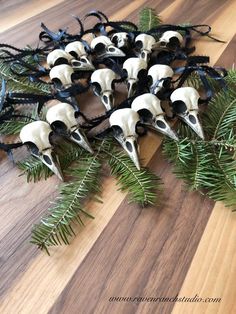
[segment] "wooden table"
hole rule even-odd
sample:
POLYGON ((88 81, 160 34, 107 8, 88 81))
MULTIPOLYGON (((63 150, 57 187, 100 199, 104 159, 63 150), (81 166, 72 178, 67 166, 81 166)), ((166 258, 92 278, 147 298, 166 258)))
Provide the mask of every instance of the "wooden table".
MULTIPOLYGON (((160 149, 161 137, 153 134, 141 142, 141 149, 145 164, 162 177, 164 184, 164 202, 161 208, 142 209, 133 205, 128 205, 126 195, 116 191, 115 181, 110 177, 104 177, 103 204, 91 202, 87 206, 96 219, 86 221, 86 228, 78 228, 77 236, 70 246, 53 248, 49 257, 28 243, 31 228, 47 210, 50 201, 55 198, 58 181, 55 176, 44 182, 27 184, 24 177, 18 177, 19 171, 1 152, 0 231, 0 290, 1 298, 0 313, 6 314, 21 313, 27 314, 56 313, 85 314, 92 313, 113 313, 117 314, 150 313, 200 314, 205 313, 236 313, 236 214, 227 209, 220 203, 215 203, 195 192, 188 192, 172 173, 171 166, 164 159, 160 149), (221 302, 110 302, 109 297, 173 297, 177 294, 181 297, 205 297, 221 298, 221 302)), ((217 43, 205 38, 200 38, 196 43, 198 54, 210 55, 212 63, 231 68, 235 61, 236 2, 232 0, 201 0, 197 1, 183 0, 128 1, 124 0, 113 2, 109 0, 97 1, 67 1, 59 0, 23 1, 10 0, 1 3, 0 23, 1 27, 0 42, 11 43, 21 47, 27 44, 36 44, 41 20, 50 28, 55 30, 66 25, 72 32, 78 27, 71 14, 82 16, 91 9, 103 10, 112 20, 126 19, 136 22, 138 11, 145 6, 150 6, 156 9, 166 23, 206 23, 212 26, 214 34, 225 40, 227 44, 217 43)))

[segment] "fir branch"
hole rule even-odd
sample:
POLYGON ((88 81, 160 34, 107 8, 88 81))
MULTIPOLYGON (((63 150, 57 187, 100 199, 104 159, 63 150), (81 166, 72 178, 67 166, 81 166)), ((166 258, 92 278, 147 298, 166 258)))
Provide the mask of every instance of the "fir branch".
POLYGON ((50 214, 46 217, 41 219, 40 223, 34 227, 32 234, 31 243, 36 244, 40 249, 45 250, 49 255, 48 246, 58 245, 62 243, 69 244, 69 239, 75 234, 72 227, 72 223, 76 222, 83 226, 83 222, 81 218, 81 214, 84 214, 89 217, 93 218, 90 214, 85 211, 82 206, 82 201, 90 195, 100 193, 100 176, 101 164, 99 160, 101 151, 104 145, 104 141, 102 141, 95 155, 80 159, 68 173, 75 179, 73 181, 62 185, 59 191, 59 195, 54 205, 50 210, 50 214))
MULTIPOLYGON (((29 156, 29 157, 22 161, 17 163, 18 168, 23 171, 20 175, 26 174, 27 182, 31 181, 36 182, 42 179, 46 180, 48 178, 53 175, 53 172, 39 159, 33 156, 29 156)), ((60 163, 62 170, 66 170, 71 164, 73 162, 83 157, 88 157, 91 155, 83 149, 76 145, 64 142, 57 147, 56 152, 58 154, 60 163)))
POLYGON ((115 147, 111 145, 107 145, 102 149, 108 159, 108 163, 110 167, 112 175, 116 177, 120 186, 119 190, 123 191, 127 191, 130 202, 134 202, 139 204, 142 206, 150 205, 154 205, 157 200, 157 196, 156 191, 161 189, 160 178, 145 168, 138 170, 130 159, 125 153, 120 151, 115 147))
POLYGON ((0 124, 0 135, 9 135, 18 134, 22 128, 24 126, 30 122, 32 122, 32 120, 30 116, 27 117, 27 116, 20 119, 8 120, 5 121, 0 124))
MULTIPOLYGON (((12 72, 9 64, 3 60, 0 59, 0 79, 4 78, 7 82, 7 86, 9 90, 16 92, 25 92, 35 94, 49 94, 51 93, 49 85, 45 83, 32 82, 26 77, 19 76, 15 74, 12 72)), ((0 52, 0 56, 4 56, 4 53, 0 52)))
POLYGON ((146 32, 152 29, 152 28, 156 28, 157 26, 161 24, 161 18, 156 13, 154 9, 146 7, 141 10, 139 14, 139 22, 138 27, 139 31, 144 32, 146 32))
POLYGON ((203 122, 204 128, 208 135, 212 140, 224 138, 230 131, 235 125, 236 121, 236 91, 232 89, 227 89, 227 91, 222 91, 215 96, 209 103, 207 112, 203 115, 203 122))

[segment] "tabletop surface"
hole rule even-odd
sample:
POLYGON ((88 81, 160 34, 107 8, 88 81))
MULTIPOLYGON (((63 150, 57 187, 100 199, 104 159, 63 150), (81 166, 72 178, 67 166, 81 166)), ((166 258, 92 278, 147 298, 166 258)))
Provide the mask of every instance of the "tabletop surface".
MULTIPOLYGON (((219 203, 215 203, 197 192, 188 192, 182 183, 175 178, 170 165, 163 157, 160 147, 162 138, 155 134, 149 134, 147 139, 141 141, 141 155, 145 164, 162 178, 164 185, 164 201, 161 208, 150 208, 142 209, 137 206, 128 204, 126 194, 117 191, 116 181, 107 175, 103 177, 103 204, 91 202, 87 203, 87 209, 95 216, 95 220, 85 220, 85 227, 76 229, 77 236, 69 246, 53 248, 50 257, 29 244, 31 226, 38 222, 56 195, 58 181, 55 175, 46 181, 27 184, 25 177, 19 175, 20 171, 1 152, 0 157, 1 166, 0 171, 1 180, 0 199, 0 313, 8 314, 15 313, 71 313, 113 313, 117 314, 148 313, 181 313, 215 313, 236 313, 236 215, 219 203), (109 297, 176 297, 220 297, 222 302, 110 302, 109 297)), ((124 19, 136 22, 139 10, 146 5, 155 8, 165 23, 204 23, 212 25, 213 33, 227 42, 226 44, 214 42, 206 38, 196 40, 197 54, 210 56, 212 65, 220 65, 231 69, 235 62, 236 1, 232 0, 178 0, 132 1, 122 0, 113 2, 109 0, 98 1, 26 0, 1 1, 0 24, 0 43, 7 43, 22 47, 27 44, 36 45, 41 21, 54 31, 67 25, 72 33, 78 26, 72 18, 72 14, 83 16, 92 9, 102 10, 111 20, 120 20, 124 19)))

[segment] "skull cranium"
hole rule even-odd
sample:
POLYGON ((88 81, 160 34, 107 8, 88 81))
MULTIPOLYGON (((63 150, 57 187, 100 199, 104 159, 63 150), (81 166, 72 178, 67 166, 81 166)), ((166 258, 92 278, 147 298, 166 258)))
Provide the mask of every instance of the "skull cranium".
POLYGON ((124 57, 125 55, 119 48, 115 47, 114 43, 111 41, 109 37, 105 36, 99 36, 97 37, 96 37, 92 40, 91 45, 92 50, 96 53, 98 57, 104 58, 109 57, 124 57))
POLYGON ((95 95, 99 96, 102 102, 106 109, 106 110, 110 110, 114 105, 114 81, 116 78, 116 73, 110 69, 98 69, 93 72, 91 76, 91 84, 92 84, 95 95))
POLYGON ((114 136, 119 143, 120 143, 131 159, 134 163, 136 167, 140 170, 140 166, 139 159, 138 155, 139 149, 137 142, 138 135, 136 131, 137 124, 139 121, 139 115, 133 110, 129 108, 119 109, 113 112, 110 117, 109 121, 112 128, 114 136))
POLYGON ((21 141, 28 146, 30 150, 32 155, 38 158, 51 170, 63 181, 63 176, 61 171, 59 162, 58 158, 53 151, 53 147, 50 141, 50 137, 52 133, 52 129, 48 123, 43 121, 35 121, 26 125, 21 129, 20 136, 21 141))
POLYGON ((172 130, 166 121, 164 117, 165 113, 163 111, 161 107, 160 100, 154 95, 150 93, 146 93, 136 97, 132 103, 131 108, 136 111, 139 115, 142 123, 143 123, 149 127, 162 133, 170 137, 175 140, 178 140, 178 138, 174 131, 172 130))
POLYGON ((49 108, 47 112, 46 119, 50 124, 52 129, 58 134, 67 138, 76 143, 91 153, 94 153, 88 141, 84 132, 80 127, 76 119, 76 111, 70 104, 61 102, 49 108))
POLYGON ((198 92, 195 88, 191 87, 180 87, 182 88, 178 88, 174 91, 172 93, 170 97, 172 104, 174 110, 178 116, 182 119, 197 133, 200 138, 204 139, 204 134, 202 128, 202 127, 198 118, 198 110, 199 112, 198 101, 200 97, 200 96, 198 92))
POLYGON ((126 60, 123 65, 123 70, 125 73, 127 83, 128 91, 128 97, 130 97, 134 95, 136 93, 139 80, 146 70, 147 68, 147 64, 145 60, 138 58, 130 58, 126 60))

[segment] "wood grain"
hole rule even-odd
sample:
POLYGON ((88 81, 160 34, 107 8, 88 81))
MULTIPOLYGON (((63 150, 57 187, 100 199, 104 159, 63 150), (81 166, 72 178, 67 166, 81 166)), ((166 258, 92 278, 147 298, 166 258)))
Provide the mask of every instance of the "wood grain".
MULTIPOLYGON (((223 296, 223 303, 217 304, 176 304, 173 311, 177 313, 227 313, 234 313, 234 284, 232 279, 235 274, 234 215, 220 204, 213 209, 214 203, 197 193, 187 192, 171 172, 171 167, 163 158, 160 147, 161 137, 151 133, 141 140, 141 156, 148 165, 164 179, 164 198, 160 207, 143 209, 127 204, 126 195, 116 191, 116 181, 104 174, 103 179, 104 190, 103 195, 104 204, 96 204, 89 202, 87 206, 96 219, 92 221, 85 221, 85 228, 77 230, 78 235, 70 246, 53 249, 50 258, 38 251, 28 243, 31 225, 36 223, 49 206, 49 201, 55 198, 58 181, 55 177, 37 184, 26 184, 24 177, 18 177, 19 171, 1 154, 0 227, 0 292, 1 298, 0 309, 1 313, 83 313, 171 313, 174 303, 141 303, 109 302, 109 296, 174 296, 178 294, 189 296, 202 293, 203 296, 223 296)), ((202 38, 196 41, 197 53, 211 55, 211 64, 232 65, 235 61, 235 39, 234 35, 236 23, 234 16, 236 5, 235 1, 182 1, 163 1, 118 1, 112 4, 107 0, 99 3, 95 1, 39 1, 35 3, 34 10, 30 9, 34 2, 20 1, 15 7, 13 0, 0 12, 0 20, 7 12, 13 17, 0 36, 0 42, 7 42, 21 47, 27 44, 36 45, 41 20, 53 31, 66 25, 72 33, 79 27, 69 14, 83 15, 94 8, 102 10, 113 20, 128 19, 136 22, 139 9, 146 5, 156 8, 166 23, 190 22, 195 23, 211 23, 215 35, 227 40, 227 44, 217 43, 202 38), (45 2, 48 6, 40 5, 45 2)), ((21 159, 25 152, 19 151, 16 155, 16 159, 21 159)))

